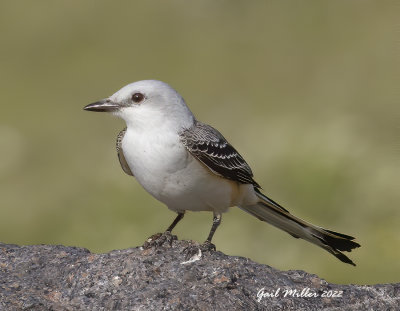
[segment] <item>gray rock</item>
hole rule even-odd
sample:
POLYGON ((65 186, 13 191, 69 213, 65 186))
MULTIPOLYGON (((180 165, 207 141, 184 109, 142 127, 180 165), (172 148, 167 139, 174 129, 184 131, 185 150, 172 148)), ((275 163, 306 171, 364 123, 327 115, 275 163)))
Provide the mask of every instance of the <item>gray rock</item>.
POLYGON ((85 249, 72 247, 46 245, 22 246, 4 244, 0 243, 0 310, 323 310, 400 310, 400 284, 390 284, 369 286, 329 284, 317 276, 301 271, 279 271, 266 265, 257 264, 249 259, 241 257, 228 256, 218 251, 204 252, 199 260, 186 263, 184 249, 196 243, 187 241, 174 241, 171 247, 169 244, 148 249, 136 248, 114 251, 104 254, 94 254, 85 249), (278 297, 267 297, 269 293, 278 297))

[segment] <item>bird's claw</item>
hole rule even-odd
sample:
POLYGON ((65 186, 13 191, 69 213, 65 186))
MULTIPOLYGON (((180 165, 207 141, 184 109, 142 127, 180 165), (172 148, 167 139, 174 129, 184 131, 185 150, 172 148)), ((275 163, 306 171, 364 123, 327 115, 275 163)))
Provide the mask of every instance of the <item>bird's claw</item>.
POLYGON ((199 245, 193 245, 193 244, 186 247, 183 251, 186 260, 189 260, 200 253, 200 254, 208 252, 212 252, 216 250, 216 248, 214 244, 208 241, 205 241, 203 244, 199 245))
POLYGON ((153 235, 146 240, 143 245, 143 249, 149 249, 153 247, 157 248, 162 246, 166 243, 171 247, 174 240, 178 240, 176 235, 172 235, 171 232, 167 231, 163 233, 157 233, 153 235))
POLYGON ((209 241, 205 241, 204 243, 200 245, 200 249, 204 252, 210 251, 208 252, 216 251, 216 246, 212 243, 209 241))

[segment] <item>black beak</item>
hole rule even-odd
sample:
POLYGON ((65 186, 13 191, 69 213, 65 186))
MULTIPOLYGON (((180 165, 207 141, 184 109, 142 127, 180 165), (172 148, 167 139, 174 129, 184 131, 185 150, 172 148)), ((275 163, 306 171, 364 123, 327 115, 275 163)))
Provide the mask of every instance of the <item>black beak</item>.
POLYGON ((117 104, 113 102, 109 99, 105 99, 85 106, 83 109, 88 111, 103 112, 112 112, 116 111, 120 109, 120 105, 117 104))

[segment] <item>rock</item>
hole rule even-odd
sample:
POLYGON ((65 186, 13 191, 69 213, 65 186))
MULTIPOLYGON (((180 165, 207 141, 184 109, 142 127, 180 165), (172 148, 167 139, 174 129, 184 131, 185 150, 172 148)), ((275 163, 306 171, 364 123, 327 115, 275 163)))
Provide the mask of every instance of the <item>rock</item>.
POLYGON ((266 265, 257 264, 249 259, 241 257, 229 256, 217 251, 199 253, 189 260, 185 256, 184 249, 196 243, 189 241, 176 241, 149 249, 135 248, 114 251, 104 254, 94 254, 85 249, 72 247, 45 245, 23 246, 0 244, 0 310, 323 310, 400 310, 400 284, 391 284, 367 286, 330 284, 316 276, 302 271, 279 271, 266 265))

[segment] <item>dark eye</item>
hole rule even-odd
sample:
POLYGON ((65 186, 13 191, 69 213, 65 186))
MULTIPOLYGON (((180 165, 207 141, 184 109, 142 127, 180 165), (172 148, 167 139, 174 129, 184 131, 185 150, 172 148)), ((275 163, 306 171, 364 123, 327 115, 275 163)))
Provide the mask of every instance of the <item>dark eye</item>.
POLYGON ((132 96, 132 101, 136 103, 137 103, 141 102, 144 98, 144 95, 141 93, 134 93, 132 96))

